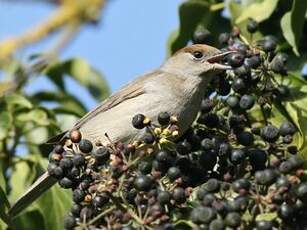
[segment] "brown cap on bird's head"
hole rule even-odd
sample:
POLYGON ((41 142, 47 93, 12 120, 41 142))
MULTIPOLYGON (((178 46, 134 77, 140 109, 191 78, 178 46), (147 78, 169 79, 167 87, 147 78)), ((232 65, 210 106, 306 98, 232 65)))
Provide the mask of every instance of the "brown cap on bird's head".
POLYGON ((228 54, 234 52, 232 51, 221 52, 219 49, 207 45, 201 44, 194 44, 196 45, 191 45, 183 48, 179 50, 170 57, 165 63, 162 68, 166 70, 171 70, 181 74, 194 75, 201 76, 207 73, 216 73, 220 72, 224 70, 230 69, 230 66, 225 65, 218 63, 228 54))

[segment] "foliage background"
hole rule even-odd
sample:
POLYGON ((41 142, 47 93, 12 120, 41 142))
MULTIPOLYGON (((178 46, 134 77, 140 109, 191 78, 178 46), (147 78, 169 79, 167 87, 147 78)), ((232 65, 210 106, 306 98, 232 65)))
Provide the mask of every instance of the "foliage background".
MULTIPOLYGON (((60 190, 58 186, 53 188, 19 216, 10 221, 6 213, 12 202, 18 198, 46 167, 48 154, 51 147, 43 144, 45 140, 61 131, 63 124, 68 123, 84 114, 87 109, 85 103, 69 90, 70 86, 65 79, 73 79, 77 82, 97 101, 103 100, 110 92, 104 77, 97 69, 81 58, 59 58, 58 53, 42 47, 38 53, 26 54, 22 56, 15 54, 20 48, 27 47, 51 35, 53 30, 57 31, 56 36, 60 37, 58 51, 68 44, 80 32, 79 27, 95 25, 101 20, 99 16, 104 10, 104 1, 100 0, 94 1, 81 0, 77 1, 64 0, 51 2, 54 12, 59 14, 50 30, 33 39, 34 30, 13 39, 6 40, 0 43, 0 63, 1 67, 0 100, 0 197, 1 201, 0 214, 0 228, 6 229, 7 223, 17 229, 46 229, 62 229, 62 219, 70 205, 71 195, 68 191, 60 190), (50 80, 54 87, 48 91, 44 90, 29 94, 24 88, 30 87, 33 81, 37 78, 50 80), (67 16, 72 8, 77 11, 67 16), (61 15, 66 19, 60 23, 61 15)), ((305 108, 307 88, 301 74, 301 70, 307 59, 307 31, 306 16, 307 2, 303 0, 244 0, 240 1, 230 0, 225 1, 213 0, 190 0, 182 3, 178 9, 180 23, 179 28, 170 35, 167 44, 167 48, 169 55, 189 43, 196 26, 203 25, 211 31, 212 35, 208 43, 217 46, 217 37, 218 33, 230 30, 232 25, 238 25, 247 40, 251 39, 250 35, 246 33, 245 27, 248 17, 253 16, 260 24, 260 32, 254 35, 253 40, 265 34, 272 34, 278 38, 279 42, 278 50, 285 52, 290 56, 290 76, 287 80, 290 86, 292 98, 281 105, 275 106, 275 118, 277 122, 283 115, 294 121, 300 129, 300 133, 296 140, 304 155, 306 155, 306 124, 307 112, 305 108)), ((125 43, 121 43, 121 53, 115 53, 114 57, 122 57, 122 52, 128 52, 124 57, 136 54, 128 51, 124 48, 130 45, 125 43)), ((148 54, 146 47, 151 46, 147 39, 148 34, 140 33, 139 37, 146 41, 142 52, 148 54)), ((140 57, 140 62, 147 63, 141 53, 135 55, 140 57)), ((157 31, 160 42, 165 42, 157 31)), ((119 40, 125 41, 125 33, 119 40)), ((52 23, 52 16, 47 21, 52 23)), ((131 25, 131 32, 135 25, 131 25)))

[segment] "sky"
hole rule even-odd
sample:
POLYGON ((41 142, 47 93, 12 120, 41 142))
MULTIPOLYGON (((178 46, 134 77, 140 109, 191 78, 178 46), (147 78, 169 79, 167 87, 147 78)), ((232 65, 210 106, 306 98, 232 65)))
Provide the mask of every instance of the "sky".
MULTIPOLYGON (((61 54, 62 59, 78 56, 84 58, 93 66, 103 72, 112 91, 112 93, 134 78, 159 66, 166 59, 166 42, 171 31, 177 28, 179 24, 178 13, 178 6, 183 0, 148 0, 144 1, 136 0, 111 0, 107 6, 103 11, 101 21, 97 26, 89 26, 83 27, 81 32, 65 50, 61 54)), ((0 40, 8 37, 20 35, 28 28, 37 24, 50 14, 54 8, 50 4, 34 3, 12 3, 0 1, 0 40)), ((72 93, 76 93, 79 98, 87 105, 88 109, 92 108, 97 104, 86 91, 81 89, 78 85, 70 81, 72 93)), ((50 41, 46 40, 33 47, 25 49, 18 53, 21 58, 25 57, 30 53, 42 51, 50 46, 50 41)), ((50 89, 50 83, 46 81, 37 80, 32 82, 27 90, 29 92, 33 92, 39 89, 41 90, 50 89)))

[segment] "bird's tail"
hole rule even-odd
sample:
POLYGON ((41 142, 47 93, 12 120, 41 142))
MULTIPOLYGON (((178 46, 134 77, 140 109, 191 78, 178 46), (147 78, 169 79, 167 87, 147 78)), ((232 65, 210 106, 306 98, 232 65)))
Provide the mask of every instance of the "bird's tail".
POLYGON ((36 180, 31 186, 16 202, 11 208, 9 211, 9 216, 12 217, 16 216, 18 214, 34 201, 39 197, 47 190, 54 185, 57 181, 57 180, 49 175, 48 172, 46 172, 36 180))

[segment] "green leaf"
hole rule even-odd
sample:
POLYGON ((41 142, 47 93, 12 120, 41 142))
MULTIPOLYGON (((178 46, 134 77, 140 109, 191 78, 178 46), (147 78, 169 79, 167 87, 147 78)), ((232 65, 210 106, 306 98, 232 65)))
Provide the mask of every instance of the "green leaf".
POLYGON ((56 62, 51 65, 46 69, 45 74, 63 91, 67 90, 65 89, 64 78, 66 74, 73 78, 82 85, 87 88, 89 92, 95 99, 99 100, 103 100, 109 95, 110 91, 107 83, 105 79, 101 73, 97 70, 89 65, 84 59, 80 58, 75 58, 60 62, 56 62))
POLYGON ((238 24, 246 20, 251 17, 255 20, 259 22, 261 22, 269 18, 274 11, 277 5, 279 0, 272 0, 266 1, 268 0, 264 0, 260 1, 255 1, 247 6, 243 6, 240 15, 236 16, 235 23, 238 24))
MULTIPOLYGON (((251 34, 247 31, 246 27, 248 22, 247 20, 239 21, 241 22, 237 23, 237 19, 243 14, 244 14, 246 7, 250 5, 248 4, 244 5, 236 2, 232 0, 228 0, 226 5, 229 11, 231 16, 230 18, 232 25, 235 25, 239 27, 241 31, 241 35, 246 39, 249 41, 251 40, 251 34)), ((258 30, 257 32, 253 34, 252 39, 253 37, 253 41, 257 40, 263 37, 261 33, 258 30)), ((249 17, 251 17, 252 16, 250 14, 249 17)), ((253 19, 254 17, 254 15, 252 15, 253 19)))
POLYGON ((300 78, 290 73, 288 77, 284 79, 283 84, 288 85, 290 90, 290 97, 286 100, 278 105, 278 104, 273 107, 273 112, 274 116, 272 121, 279 124, 286 119, 294 123, 299 130, 299 131, 295 136, 293 142, 298 148, 300 150, 300 154, 307 160, 307 111, 306 107, 307 101, 307 84, 300 78))
MULTIPOLYGON (((64 228, 63 223, 63 219, 69 210, 72 204, 71 199, 72 195, 70 191, 62 189, 57 185, 54 185, 49 191, 44 194, 34 203, 34 207, 37 207, 44 217, 45 227, 46 230, 54 230, 58 229, 60 230, 64 228)), ((39 157, 38 171, 44 171, 47 167, 48 161, 39 157)))
POLYGON ((34 109, 28 112, 22 112, 17 115, 17 121, 22 122, 33 122, 39 125, 44 126, 49 125, 50 123, 48 119, 47 113, 44 110, 40 109, 34 109))
POLYGON ((304 15, 306 14, 307 6, 307 1, 305 0, 293 0, 292 8, 290 12, 288 12, 282 17, 281 22, 281 26, 283 34, 288 43, 292 46, 293 51, 298 57, 299 55, 298 46, 301 38, 304 24, 305 20, 304 15))
POLYGON ((182 3, 179 8, 179 13, 180 23, 179 32, 171 37, 170 41, 169 39, 171 53, 173 53, 179 49, 185 46, 187 43, 192 37, 194 31, 197 26, 200 22, 207 21, 209 22, 209 17, 210 19, 211 15, 209 8, 210 6, 208 2, 199 0, 193 0, 182 3))
MULTIPOLYGON (((63 222, 63 218, 66 214, 71 206, 71 198, 72 196, 70 191, 61 189, 57 184, 44 194, 28 208, 16 218, 15 224, 18 226, 28 219, 29 223, 25 226, 31 225, 31 226, 35 225, 37 228, 28 228, 33 229, 57 230, 64 229, 63 222), (36 217, 41 226, 38 229, 34 221, 36 217)), ((33 183, 36 178, 44 172, 46 168, 48 163, 47 159, 43 159, 39 154, 35 154, 28 157, 24 159, 25 161, 16 164, 16 168, 12 174, 12 178, 11 183, 14 184, 14 190, 12 190, 12 199, 15 200, 33 183)))
POLYGON ((9 218, 7 214, 7 210, 10 208, 10 204, 8 200, 5 192, 3 188, 0 185, 0 217, 3 222, 8 223, 9 218))
POLYGON ((49 92, 43 91, 45 92, 39 92, 35 94, 32 96, 33 100, 37 101, 37 103, 46 102, 54 102, 59 103, 59 107, 61 107, 65 108, 66 112, 75 115, 79 117, 83 116, 86 112, 86 109, 84 105, 74 96, 67 93, 59 92, 49 92))
POLYGON ((10 114, 6 111, 1 111, 0 114, 0 140, 2 140, 6 138, 8 134, 10 128, 11 120, 10 114))
POLYGON ((13 106, 18 105, 24 108, 26 108, 30 109, 34 106, 32 104, 28 99, 21 95, 17 94, 9 94, 11 95, 7 95, 5 98, 6 101, 9 106, 13 106))
POLYGON ((86 87, 92 96, 98 100, 102 100, 104 99, 109 95, 110 91, 107 83, 105 79, 99 71, 93 68, 83 59, 79 58, 74 58, 76 59, 71 59, 66 62, 66 65, 70 66, 69 67, 68 74, 76 80, 81 84, 86 87))
POLYGON ((27 211, 13 219, 12 223, 15 230, 16 229, 36 229, 45 230, 44 223, 44 219, 43 215, 38 211, 40 210, 29 210, 27 211))

